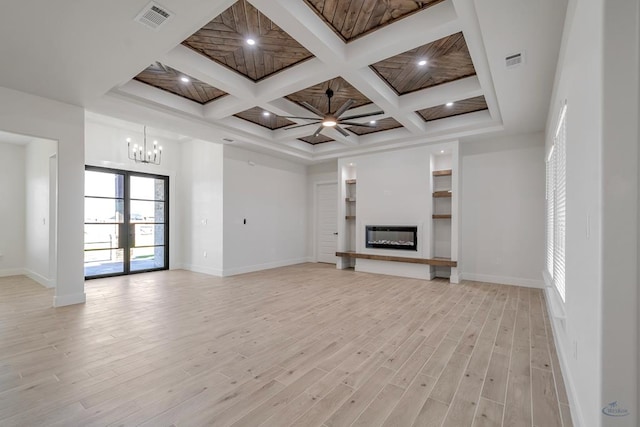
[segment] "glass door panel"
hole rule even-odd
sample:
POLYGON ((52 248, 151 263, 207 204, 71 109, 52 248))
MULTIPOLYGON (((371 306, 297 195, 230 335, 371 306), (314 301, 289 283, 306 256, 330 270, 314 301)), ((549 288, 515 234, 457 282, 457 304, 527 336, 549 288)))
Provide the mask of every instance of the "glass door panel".
POLYGON ((124 189, 125 175, 120 173, 88 170, 85 173, 85 203, 84 210, 85 214, 84 237, 84 271, 85 277, 94 277, 117 274, 125 272, 124 229, 124 189))
POLYGON ((131 175, 130 180, 130 192, 131 196, 130 207, 130 225, 129 229, 130 243, 130 256, 129 267, 131 271, 145 271, 166 268, 168 253, 165 249, 167 237, 165 224, 166 220, 166 193, 167 187, 166 178, 131 175))

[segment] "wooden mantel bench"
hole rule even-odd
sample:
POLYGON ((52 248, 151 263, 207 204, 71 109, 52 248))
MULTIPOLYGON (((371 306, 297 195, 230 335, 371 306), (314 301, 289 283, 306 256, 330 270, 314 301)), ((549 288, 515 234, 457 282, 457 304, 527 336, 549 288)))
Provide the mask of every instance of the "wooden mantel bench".
POLYGON ((431 265, 436 266, 457 267, 457 262, 447 258, 433 258, 429 259, 423 258, 417 258, 382 255, 377 255, 360 253, 350 252, 336 252, 336 256, 342 257, 377 260, 384 261, 399 262, 431 265))

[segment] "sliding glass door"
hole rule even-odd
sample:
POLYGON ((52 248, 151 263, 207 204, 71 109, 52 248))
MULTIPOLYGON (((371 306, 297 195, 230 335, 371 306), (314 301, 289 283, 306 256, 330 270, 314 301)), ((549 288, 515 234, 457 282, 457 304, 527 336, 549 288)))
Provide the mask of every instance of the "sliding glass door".
POLYGON ((85 178, 85 278, 92 278, 168 269, 168 177, 95 167, 86 167, 85 178))

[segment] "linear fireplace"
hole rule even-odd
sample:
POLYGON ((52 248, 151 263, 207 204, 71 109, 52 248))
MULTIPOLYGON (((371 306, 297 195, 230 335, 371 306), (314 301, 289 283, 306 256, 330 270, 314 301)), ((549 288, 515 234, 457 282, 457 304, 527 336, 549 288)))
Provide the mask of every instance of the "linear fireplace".
POLYGON ((401 250, 408 250, 417 251, 417 226, 380 226, 366 225, 366 231, 365 242, 367 248, 379 248, 401 250))

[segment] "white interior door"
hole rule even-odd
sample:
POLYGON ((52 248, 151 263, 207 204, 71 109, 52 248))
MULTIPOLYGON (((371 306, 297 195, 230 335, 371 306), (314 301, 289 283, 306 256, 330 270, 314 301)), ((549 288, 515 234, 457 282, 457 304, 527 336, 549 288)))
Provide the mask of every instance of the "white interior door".
POLYGON ((337 249, 337 183, 331 183, 329 184, 318 184, 316 194, 316 247, 317 261, 320 262, 336 264, 336 258, 335 253, 337 249))

